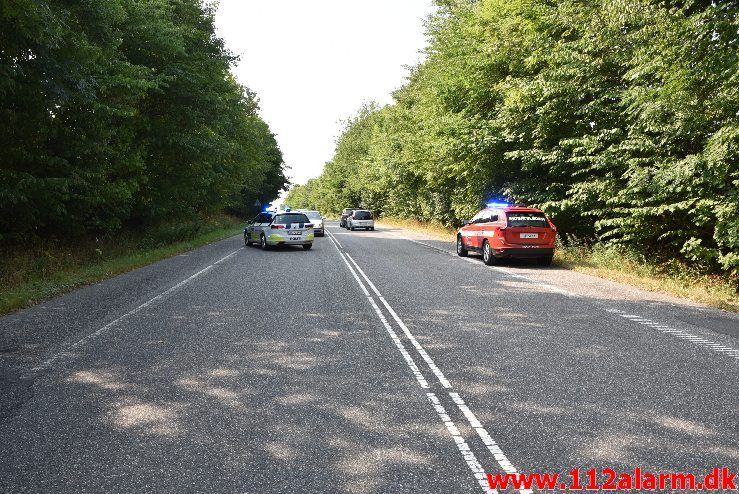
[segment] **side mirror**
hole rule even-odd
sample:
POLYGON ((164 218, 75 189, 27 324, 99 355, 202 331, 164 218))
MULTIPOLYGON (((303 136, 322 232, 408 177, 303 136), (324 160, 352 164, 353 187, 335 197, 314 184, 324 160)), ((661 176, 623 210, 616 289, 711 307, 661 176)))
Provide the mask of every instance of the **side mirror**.
POLYGON ((464 226, 471 224, 471 221, 469 220, 463 220, 462 225, 463 223, 463 227, 464 226))

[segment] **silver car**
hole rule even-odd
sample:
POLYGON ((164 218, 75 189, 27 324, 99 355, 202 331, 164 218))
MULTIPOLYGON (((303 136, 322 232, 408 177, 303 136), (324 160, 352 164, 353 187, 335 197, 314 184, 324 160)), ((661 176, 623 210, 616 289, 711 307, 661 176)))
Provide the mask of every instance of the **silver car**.
POLYGON ((262 212, 247 224, 244 233, 245 246, 256 244, 265 250, 272 246, 287 245, 301 245, 306 250, 311 249, 314 238, 313 225, 305 214, 297 212, 262 212))
POLYGON ((346 224, 346 228, 352 230, 359 229, 374 230, 374 220, 372 212, 368 210, 354 210, 351 215, 347 217, 346 224))
POLYGON ((315 210, 298 210, 305 214, 311 221, 313 225, 315 236, 325 236, 325 230, 324 223, 325 217, 321 216, 320 212, 315 210))

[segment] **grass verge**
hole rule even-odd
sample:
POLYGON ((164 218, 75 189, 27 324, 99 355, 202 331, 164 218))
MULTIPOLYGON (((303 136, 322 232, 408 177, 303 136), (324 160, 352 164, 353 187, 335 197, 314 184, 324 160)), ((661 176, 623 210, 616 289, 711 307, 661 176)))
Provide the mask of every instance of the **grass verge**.
MULTIPOLYGON (((660 292, 683 298, 728 311, 739 312, 739 294, 736 289, 739 279, 717 275, 707 275, 677 261, 660 264, 652 263, 637 254, 604 245, 586 246, 570 246, 558 245, 555 256, 555 265, 594 276, 627 284, 651 291, 660 292)), ((430 224, 412 220, 401 220, 383 217, 379 222, 386 225, 415 231, 453 242, 456 237, 456 230, 436 224, 430 224)))
POLYGON ((203 220, 163 225, 146 233, 134 232, 123 232, 104 238, 90 238, 73 244, 55 241, 43 241, 33 246, 14 247, 4 246, 0 251, 0 314, 6 314, 35 304, 73 290, 152 263, 215 241, 241 233, 241 220, 226 215, 203 220))
POLYGON ((719 275, 708 275, 677 261, 658 264, 649 261, 638 254, 614 247, 597 244, 593 246, 559 246, 556 252, 555 261, 560 266, 580 272, 628 284, 651 291, 662 292, 732 312, 739 312, 739 293, 737 293, 737 279, 719 275))
POLYGON ((405 219, 386 218, 377 219, 377 222, 388 226, 400 228, 430 235, 452 242, 454 242, 456 238, 456 229, 435 223, 426 223, 415 220, 405 219))

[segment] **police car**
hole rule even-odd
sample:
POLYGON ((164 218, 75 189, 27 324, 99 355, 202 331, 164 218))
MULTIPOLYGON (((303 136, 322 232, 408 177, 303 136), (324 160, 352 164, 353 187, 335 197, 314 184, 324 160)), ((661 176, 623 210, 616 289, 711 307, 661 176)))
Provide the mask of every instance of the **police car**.
POLYGON ((244 233, 245 246, 258 245, 265 250, 272 246, 287 245, 300 245, 306 250, 311 249, 314 239, 314 230, 313 225, 305 213, 286 210, 281 212, 263 212, 247 223, 244 233))
POLYGON ((457 254, 462 257, 467 256, 470 251, 482 254, 483 261, 488 265, 494 265, 499 259, 512 258, 529 258, 536 259, 540 265, 547 266, 551 264, 555 250, 556 227, 542 210, 519 205, 512 206, 504 203, 491 203, 463 225, 457 232, 456 245, 457 254))

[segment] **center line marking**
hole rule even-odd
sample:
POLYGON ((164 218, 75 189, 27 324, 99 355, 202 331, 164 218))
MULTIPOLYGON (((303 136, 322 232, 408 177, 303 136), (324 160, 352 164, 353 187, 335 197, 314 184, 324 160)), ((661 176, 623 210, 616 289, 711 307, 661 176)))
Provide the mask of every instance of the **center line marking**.
POLYGON ((426 394, 429 400, 455 442, 467 465, 482 488, 484 492, 497 494, 497 490, 491 488, 484 469, 461 434, 459 430, 447 413, 437 396, 430 392, 426 394))
POLYGON ((425 350, 392 308, 352 257, 347 253, 345 253, 346 257, 350 260, 385 307, 424 360, 435 375, 444 388, 451 388, 451 385, 444 375, 425 350))
MULTIPOLYGON (((377 288, 349 254, 341 249, 333 236, 329 231, 329 236, 334 242, 334 246, 365 294, 391 336, 397 337, 362 281, 357 274, 357 270, 385 307, 435 375, 443 387, 449 389, 452 385, 398 315, 381 294, 377 288), (352 265, 352 264, 356 267, 356 272, 352 265), (347 259, 351 261, 351 265, 347 259)), ((450 396, 481 439, 496 461, 505 472, 514 474, 518 472, 494 440, 465 403, 458 393, 449 392, 450 396)), ((435 394, 428 392, 427 396, 434 406, 453 437, 475 477, 479 481, 477 466, 479 463, 469 447, 451 421, 444 420, 449 418, 435 394)), ((488 483, 479 482, 485 492, 493 493, 498 491, 490 488, 488 483)), ((531 494, 531 490, 519 489, 520 494, 531 494)), ((395 345, 404 349, 399 339, 395 345)), ((413 362, 412 358, 408 355, 407 362, 413 362)))

